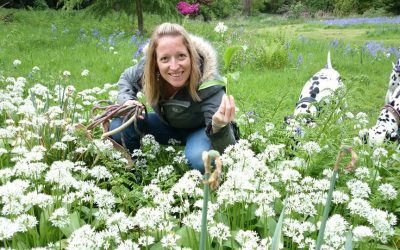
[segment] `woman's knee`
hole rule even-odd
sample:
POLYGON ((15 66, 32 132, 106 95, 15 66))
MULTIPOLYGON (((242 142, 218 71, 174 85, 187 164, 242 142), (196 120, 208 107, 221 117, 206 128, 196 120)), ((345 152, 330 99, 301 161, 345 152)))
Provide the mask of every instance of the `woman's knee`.
POLYGON ((200 171, 202 173, 204 173, 204 164, 202 158, 202 152, 194 150, 185 150, 185 154, 186 158, 188 161, 189 167, 192 169, 196 169, 200 171))

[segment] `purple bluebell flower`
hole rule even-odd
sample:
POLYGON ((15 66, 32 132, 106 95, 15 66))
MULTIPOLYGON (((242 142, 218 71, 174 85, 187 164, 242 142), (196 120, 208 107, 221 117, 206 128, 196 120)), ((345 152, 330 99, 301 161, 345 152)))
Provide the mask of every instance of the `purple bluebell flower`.
POLYGON ((132 43, 136 43, 137 39, 137 37, 134 33, 134 36, 133 34, 130 40, 131 45, 132 43))
POLYGON ((114 35, 113 34, 109 36, 108 40, 108 44, 111 46, 115 46, 114 35))
POLYGON ((299 54, 297 60, 297 65, 296 66, 298 70, 301 65, 303 61, 303 57, 302 54, 299 54))
POLYGON ((383 43, 379 43, 375 41, 368 41, 364 46, 371 55, 376 58, 377 57, 379 52, 384 53, 385 51, 385 47, 384 49, 383 43))
POLYGON ((331 41, 331 45, 334 49, 335 48, 339 45, 339 40, 337 39, 335 39, 331 41))
POLYGON ((93 37, 98 38, 99 38, 100 34, 99 30, 95 29, 92 29, 92 33, 93 37))
POLYGON ((344 26, 358 24, 400 24, 400 16, 395 16, 393 17, 367 17, 353 18, 333 19, 329 19, 322 22, 329 25, 335 25, 344 26))

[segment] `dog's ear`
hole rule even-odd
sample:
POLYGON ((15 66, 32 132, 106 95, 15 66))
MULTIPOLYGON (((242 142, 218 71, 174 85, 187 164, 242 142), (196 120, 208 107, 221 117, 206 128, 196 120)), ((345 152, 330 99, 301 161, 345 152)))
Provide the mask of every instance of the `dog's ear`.
POLYGON ((388 140, 394 142, 396 142, 400 140, 400 137, 398 132, 396 130, 395 132, 387 136, 389 137, 388 140))

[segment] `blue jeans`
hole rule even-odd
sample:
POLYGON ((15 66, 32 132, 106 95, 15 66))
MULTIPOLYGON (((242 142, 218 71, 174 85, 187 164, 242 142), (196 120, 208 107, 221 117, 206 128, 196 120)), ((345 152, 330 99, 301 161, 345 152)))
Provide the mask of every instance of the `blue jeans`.
MULTIPOLYGON (((171 127, 162 122, 156 113, 153 112, 148 114, 145 119, 138 119, 137 124, 138 130, 142 132, 142 134, 152 134, 157 142, 166 146, 171 138, 181 142, 182 145, 185 145, 185 156, 188 161, 190 168, 199 170, 200 172, 204 173, 204 167, 202 159, 202 155, 203 151, 209 151, 212 147, 211 142, 205 132, 205 127, 197 129, 180 129, 171 127)), ((120 132, 112 136, 113 140, 122 145, 121 135, 123 137, 126 148, 132 153, 134 149, 139 149, 141 136, 135 129, 133 124, 120 132)), ((110 131, 120 126, 122 122, 122 118, 114 118, 110 125, 110 131)))

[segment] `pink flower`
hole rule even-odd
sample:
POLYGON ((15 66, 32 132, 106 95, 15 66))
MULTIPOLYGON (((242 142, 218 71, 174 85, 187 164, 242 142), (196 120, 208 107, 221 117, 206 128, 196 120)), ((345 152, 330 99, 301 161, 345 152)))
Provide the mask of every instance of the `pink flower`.
POLYGON ((177 9, 180 13, 184 15, 188 15, 195 14, 199 12, 199 3, 190 4, 182 1, 177 4, 177 9))

